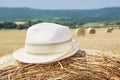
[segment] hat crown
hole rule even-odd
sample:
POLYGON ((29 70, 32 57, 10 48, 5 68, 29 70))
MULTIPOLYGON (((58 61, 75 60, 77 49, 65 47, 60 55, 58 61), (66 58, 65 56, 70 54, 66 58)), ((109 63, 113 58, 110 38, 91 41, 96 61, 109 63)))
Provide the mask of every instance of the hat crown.
POLYGON ((17 50, 17 51, 13 53, 13 57, 18 60, 26 63, 48 63, 60 60, 73 55, 74 54, 79 50, 78 45, 78 43, 72 40, 71 33, 70 34, 70 29, 68 27, 52 23, 39 23, 35 25, 34 25, 29 28, 27 32, 26 39, 25 47, 23 49, 17 50))
POLYGON ((72 38, 71 35, 70 31, 68 27, 52 23, 39 23, 37 24, 32 26, 28 29, 26 39, 26 43, 39 44, 45 44, 54 43, 63 42, 72 38))

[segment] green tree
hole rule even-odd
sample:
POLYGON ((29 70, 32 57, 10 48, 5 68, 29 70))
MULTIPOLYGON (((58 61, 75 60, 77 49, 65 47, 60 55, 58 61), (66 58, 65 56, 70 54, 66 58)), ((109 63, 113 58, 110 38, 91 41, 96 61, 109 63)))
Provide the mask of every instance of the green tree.
POLYGON ((5 29, 14 29, 18 26, 14 23, 12 22, 6 22, 6 20, 3 24, 5 29))
POLYGON ((4 28, 4 27, 3 23, 0 23, 0 29, 4 28))

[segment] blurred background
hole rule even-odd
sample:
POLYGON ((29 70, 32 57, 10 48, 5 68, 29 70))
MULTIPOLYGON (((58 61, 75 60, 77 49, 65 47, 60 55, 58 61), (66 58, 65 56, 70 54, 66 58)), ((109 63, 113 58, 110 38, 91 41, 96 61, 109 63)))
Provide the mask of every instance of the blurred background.
POLYGON ((120 53, 120 0, 109 0, 111 1, 105 0, 18 0, 1 0, 0 3, 0 56, 4 56, 4 55, 12 53, 14 51, 19 48, 24 47, 26 32, 29 27, 37 23, 46 22, 51 22, 59 24, 68 26, 70 28, 73 39, 74 39, 80 42, 80 49, 93 49, 109 51, 113 53, 118 54, 120 53), (92 34, 88 33, 88 28, 94 28, 96 33, 92 34), (76 30, 81 28, 85 30, 85 31, 84 35, 82 35, 80 30, 76 30), (112 29, 112 31, 106 31, 106 29, 112 29), (80 35, 77 34, 81 33, 80 34, 80 35))

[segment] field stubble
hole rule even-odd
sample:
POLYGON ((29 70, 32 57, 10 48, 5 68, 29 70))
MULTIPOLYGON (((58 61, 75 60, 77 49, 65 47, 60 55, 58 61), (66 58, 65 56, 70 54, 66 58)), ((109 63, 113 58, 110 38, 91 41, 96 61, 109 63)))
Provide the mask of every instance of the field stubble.
MULTIPOLYGON (((76 31, 73 29, 71 29, 72 34, 73 38, 74 39, 80 42, 80 49, 92 49, 101 50, 110 51, 114 53, 119 53, 120 55, 120 30, 116 29, 112 31, 114 32, 110 33, 106 33, 105 30, 106 29, 96 29, 96 34, 88 34, 87 32, 85 36, 81 36, 76 38, 74 32, 76 31)), ((26 32, 26 30, 0 30, 0 56, 1 56, 11 53, 17 49, 23 47, 24 47, 26 32)))

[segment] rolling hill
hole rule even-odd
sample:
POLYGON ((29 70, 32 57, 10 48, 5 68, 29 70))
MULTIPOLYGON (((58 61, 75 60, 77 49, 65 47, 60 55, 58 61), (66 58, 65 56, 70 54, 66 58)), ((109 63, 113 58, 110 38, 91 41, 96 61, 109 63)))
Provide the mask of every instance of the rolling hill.
POLYGON ((63 9, 59 10, 44 10, 38 9, 24 8, 26 7, 20 8, 12 8, 0 7, 0 21, 6 21, 21 20, 28 20, 37 19, 37 20, 39 19, 45 21, 62 21, 66 22, 65 21, 70 23, 73 24, 73 23, 77 24, 78 22, 78 25, 80 21, 82 25, 82 23, 91 22, 98 22, 111 21, 120 20, 120 7, 116 7, 106 8, 99 9, 83 10, 73 9, 69 10, 71 9, 61 10, 63 9))

